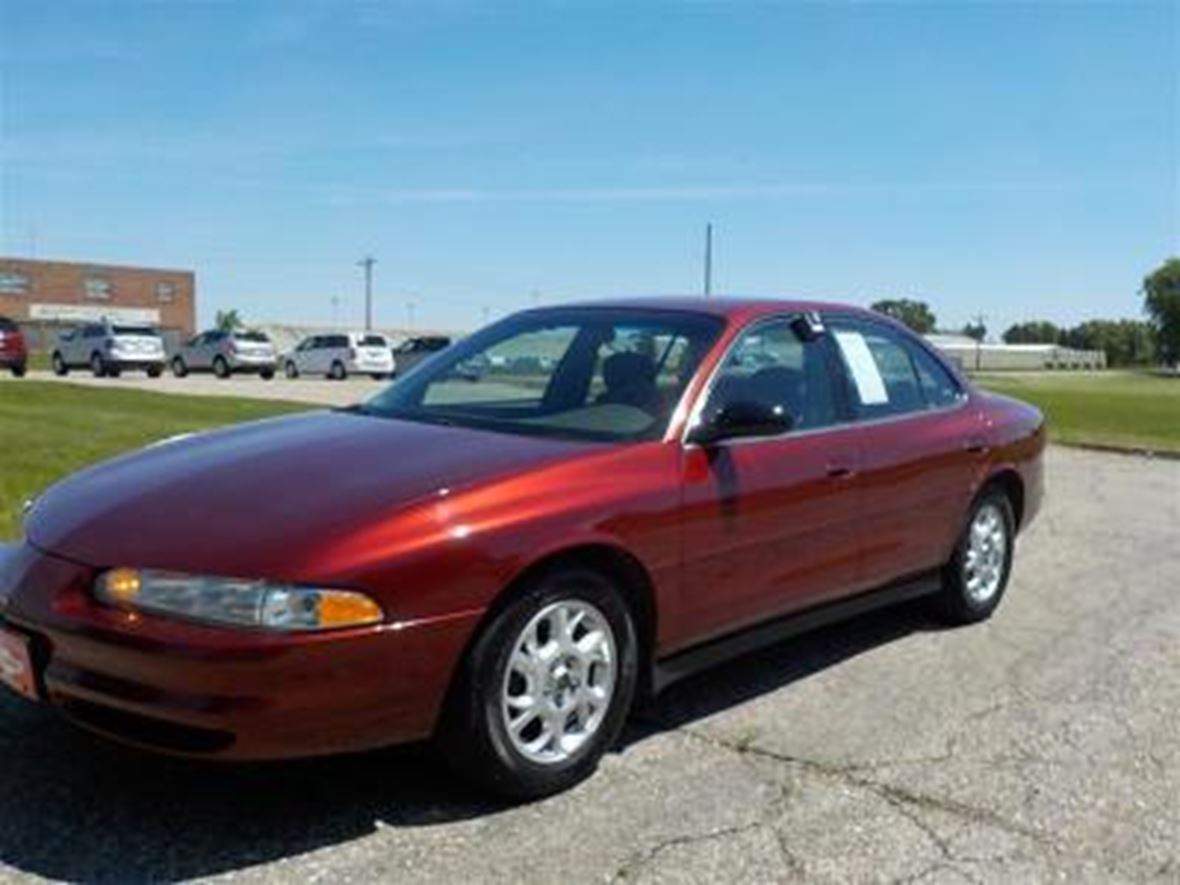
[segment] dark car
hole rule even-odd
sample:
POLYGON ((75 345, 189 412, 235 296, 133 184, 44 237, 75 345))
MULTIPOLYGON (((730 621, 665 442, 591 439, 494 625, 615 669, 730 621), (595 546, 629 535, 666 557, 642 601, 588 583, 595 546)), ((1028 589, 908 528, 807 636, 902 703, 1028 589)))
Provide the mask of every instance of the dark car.
POLYGON ((394 361, 394 375, 403 375, 426 359, 452 345, 450 337, 441 336, 420 336, 406 339, 392 349, 394 361))
POLYGON ((20 327, 13 321, 0 315, 0 369, 8 369, 16 378, 24 377, 27 370, 27 347, 20 327))
POLYGON ((49 703, 84 727, 142 747, 191 756, 260 759, 352 751, 434 736, 455 767, 500 793, 530 798, 562 790, 589 774, 617 738, 634 700, 708 664, 808 628, 921 595, 951 624, 990 617, 1008 586, 1016 536, 1036 515, 1042 498, 1043 416, 1029 405, 977 390, 919 338, 889 319, 856 308, 803 302, 652 299, 528 311, 484 329, 358 406, 259 422, 172 441, 90 468, 47 489, 26 514, 25 540, 0 554, 0 679, 29 698, 49 703), (476 385, 454 369, 474 359, 486 368, 476 385))

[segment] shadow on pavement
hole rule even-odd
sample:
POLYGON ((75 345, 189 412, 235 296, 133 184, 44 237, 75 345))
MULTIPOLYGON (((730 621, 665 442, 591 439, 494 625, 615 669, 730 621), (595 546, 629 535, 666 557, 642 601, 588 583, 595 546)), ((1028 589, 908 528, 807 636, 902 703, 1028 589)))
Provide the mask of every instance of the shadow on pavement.
MULTIPOLYGON (((96 881, 151 881, 214 875, 352 841, 373 832, 378 826, 425 827, 496 813, 506 808, 454 779, 428 748, 419 746, 331 759, 259 765, 227 765, 160 758, 127 750, 69 727, 50 712, 4 694, 0 698, 0 863, 24 872, 57 879, 96 881)), ((740 659, 676 685, 636 717, 627 732, 621 752, 631 743, 763 695, 929 625, 919 608, 910 605, 860 618, 740 659)))

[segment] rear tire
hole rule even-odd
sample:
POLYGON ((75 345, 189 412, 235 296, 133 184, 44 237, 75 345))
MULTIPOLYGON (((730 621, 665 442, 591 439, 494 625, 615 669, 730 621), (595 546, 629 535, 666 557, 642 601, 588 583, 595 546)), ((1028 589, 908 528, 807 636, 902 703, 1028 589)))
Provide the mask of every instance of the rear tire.
POLYGON ((96 353, 91 355, 90 364, 92 373, 95 378, 103 378, 107 373, 107 368, 100 354, 96 353))
POLYGON ((342 381, 347 378, 347 371, 343 363, 338 360, 333 362, 330 368, 328 377, 334 380, 342 381))
POLYGON ((11 369, 12 375, 16 378, 24 378, 27 372, 27 364, 18 364, 12 366, 11 369))
POLYGON ((221 356, 217 356, 213 361, 212 368, 215 376, 219 379, 227 379, 231 376, 232 371, 227 361, 221 356))
POLYGON ((987 619, 997 608, 1004 594, 1010 576, 1014 552, 1015 522, 1011 502, 1002 490, 993 486, 984 490, 973 503, 968 519, 950 560, 943 570, 942 590, 934 599, 939 614, 948 622, 954 624, 970 624, 987 619))
POLYGON ((285 376, 289 379, 294 379, 298 378, 299 374, 298 368, 296 366, 292 361, 288 361, 285 363, 284 370, 285 376))
POLYGON ((53 373, 60 377, 64 377, 68 375, 69 369, 60 352, 55 351, 52 356, 51 360, 53 373))
POLYGON ((187 366, 183 358, 176 356, 171 362, 171 370, 174 376, 178 378, 183 378, 187 376, 188 372, 187 366))
POLYGON ((272 368, 268 368, 259 370, 259 375, 262 380, 267 381, 272 380, 275 375, 275 370, 272 368))
POLYGON ((375 381, 382 381, 389 377, 384 374, 380 373, 371 373, 370 377, 375 381))
POLYGON ((564 791, 594 773, 603 754, 616 742, 630 710, 638 676, 638 641, 633 615, 616 584, 597 571, 574 567, 545 572, 522 587, 483 628, 465 657, 449 693, 436 738, 449 764, 465 777, 502 796, 517 800, 534 799, 564 791))
POLYGON ((159 365, 152 365, 145 370, 148 377, 153 379, 158 378, 163 374, 163 366, 159 365))

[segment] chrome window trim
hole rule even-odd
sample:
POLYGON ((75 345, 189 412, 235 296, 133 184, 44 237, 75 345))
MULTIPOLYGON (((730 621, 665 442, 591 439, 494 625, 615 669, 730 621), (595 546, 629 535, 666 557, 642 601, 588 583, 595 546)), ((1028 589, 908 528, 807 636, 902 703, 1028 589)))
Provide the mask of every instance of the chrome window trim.
MULTIPOLYGON (((970 400, 970 390, 960 383, 960 393, 955 403, 949 406, 901 413, 870 419, 859 420, 854 417, 821 427, 768 435, 744 437, 721 441, 715 445, 722 446, 751 444, 802 438, 824 433, 910 421, 925 417, 951 414, 965 408, 970 400)), ((739 330, 711 371, 707 380, 684 423, 678 441, 683 449, 702 448, 700 444, 688 440, 689 433, 699 420, 700 415, 712 392, 717 379, 728 358, 742 338, 748 333, 765 324, 790 320, 803 315, 797 311, 787 313, 765 315, 754 320, 739 330)), ((820 314, 826 326, 829 318, 857 320, 861 318, 856 314, 820 314)), ((960 379, 952 374, 952 378, 958 383, 960 379)), ((683 401, 677 406, 678 410, 684 405, 683 401)), ((870 317, 865 322, 874 323, 870 317)))

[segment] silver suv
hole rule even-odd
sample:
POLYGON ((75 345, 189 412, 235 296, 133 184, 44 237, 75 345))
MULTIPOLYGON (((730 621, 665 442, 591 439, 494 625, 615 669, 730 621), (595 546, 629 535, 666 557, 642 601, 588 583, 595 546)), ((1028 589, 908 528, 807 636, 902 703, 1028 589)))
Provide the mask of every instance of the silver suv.
POLYGON ((230 331, 212 330, 197 335, 179 348, 170 361, 172 372, 178 377, 183 377, 190 372, 210 371, 219 378, 227 378, 237 372, 257 373, 264 381, 273 378, 276 369, 277 357, 276 350, 269 337, 265 333, 254 331, 230 331))
POLYGON ((164 344, 158 332, 150 326, 128 324, 106 321, 76 328, 61 334, 51 357, 53 372, 62 377, 73 368, 90 368, 95 377, 118 377, 123 370, 143 370, 152 378, 161 376, 165 360, 164 344))

